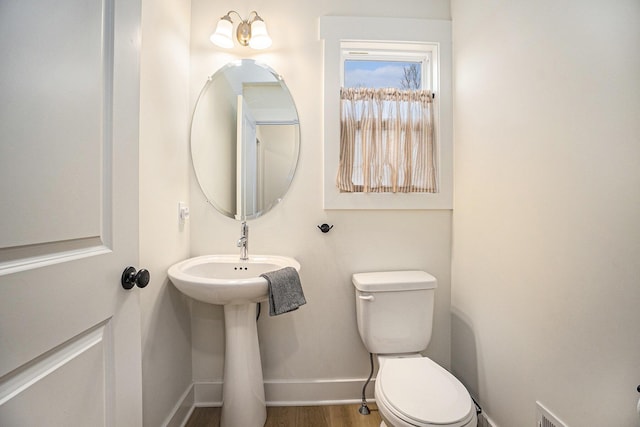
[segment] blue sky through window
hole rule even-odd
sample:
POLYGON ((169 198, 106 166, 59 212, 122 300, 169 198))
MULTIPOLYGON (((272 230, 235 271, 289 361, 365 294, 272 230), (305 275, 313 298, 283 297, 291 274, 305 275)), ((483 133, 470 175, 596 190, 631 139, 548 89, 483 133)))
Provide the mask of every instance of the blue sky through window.
POLYGON ((413 65, 417 66, 418 76, 421 76, 421 65, 419 62, 399 61, 363 60, 344 60, 344 88, 351 88, 363 87, 374 88, 394 88, 403 89, 402 82, 405 68, 409 68, 413 65))

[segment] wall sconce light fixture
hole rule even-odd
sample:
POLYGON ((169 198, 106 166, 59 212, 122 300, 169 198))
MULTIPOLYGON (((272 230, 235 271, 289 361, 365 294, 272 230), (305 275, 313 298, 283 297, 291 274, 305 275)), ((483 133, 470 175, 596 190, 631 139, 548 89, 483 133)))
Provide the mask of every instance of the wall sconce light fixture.
POLYGON ((256 11, 252 11, 247 19, 243 19, 238 12, 231 10, 224 16, 220 18, 215 31, 210 38, 211 42, 218 46, 225 48, 229 48, 233 47, 233 41, 232 37, 233 27, 233 22, 230 15, 234 13, 239 17, 241 22, 238 25, 236 32, 236 40, 243 46, 248 46, 254 49, 264 49, 271 46, 272 40, 268 34, 265 23, 256 11))

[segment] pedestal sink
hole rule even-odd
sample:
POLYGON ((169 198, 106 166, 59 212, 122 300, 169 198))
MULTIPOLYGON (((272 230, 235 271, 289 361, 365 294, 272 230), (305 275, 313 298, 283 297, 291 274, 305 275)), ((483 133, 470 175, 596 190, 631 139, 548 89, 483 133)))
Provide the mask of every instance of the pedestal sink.
POLYGON ((178 263, 169 268, 168 275, 175 286, 183 293, 200 301, 224 306, 225 328, 225 351, 222 413, 221 418, 221 427, 262 427, 266 420, 266 409, 256 321, 256 303, 267 299, 267 281, 259 275, 286 267, 293 267, 299 270, 301 266, 295 259, 281 256, 258 255, 250 256, 248 260, 242 260, 236 255, 208 255, 188 259, 178 263))

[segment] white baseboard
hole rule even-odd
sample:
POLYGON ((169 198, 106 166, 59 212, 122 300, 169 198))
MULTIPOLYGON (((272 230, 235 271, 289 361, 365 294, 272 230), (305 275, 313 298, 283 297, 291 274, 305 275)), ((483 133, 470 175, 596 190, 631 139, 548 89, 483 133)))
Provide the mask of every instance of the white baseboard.
POLYGON ((198 381, 193 384, 195 392, 195 400, 194 402, 196 407, 218 407, 222 406, 222 381, 198 381))
MULTIPOLYGON (((362 388, 367 378, 357 378, 355 379, 269 380, 264 381, 266 406, 310 406, 361 403, 362 388)), ((173 411, 162 425, 164 427, 184 427, 195 407, 220 407, 222 403, 222 381, 197 381, 188 387, 174 407, 173 411)), ((373 379, 367 387, 367 399, 373 403, 375 380, 373 379)))
MULTIPOLYGON (((346 379, 284 380, 271 380, 265 381, 265 395, 268 406, 304 406, 357 403, 361 402, 361 398, 362 388, 366 381, 366 378, 346 379)), ((367 387, 367 399, 373 400, 375 381, 373 379, 367 387)))
MULTIPOLYGON (((339 379, 283 380, 264 380, 266 404, 270 406, 302 406, 357 403, 361 401, 361 390, 367 378, 359 378, 355 379, 339 379)), ((199 407, 210 406, 222 406, 222 381, 199 381, 194 383, 195 397, 194 405, 199 407)), ((375 381, 373 379, 367 388, 367 398, 372 400, 375 381)))
POLYGON ((186 423, 194 409, 194 385, 190 384, 180 398, 167 418, 162 425, 164 427, 183 427, 186 423))
MULTIPOLYGON (((349 379, 283 380, 268 380, 264 381, 266 402, 267 406, 310 406, 360 403, 362 388, 367 378, 349 379)), ((222 381, 197 381, 188 387, 174 407, 172 412, 162 425, 164 427, 184 427, 195 407, 220 407, 222 403, 222 381)), ((484 411, 478 418, 478 427, 498 427, 484 411)), ((367 387, 367 398, 370 402, 374 401, 375 378, 367 387)))
POLYGON ((478 427, 497 427, 497 426, 489 417, 485 412, 484 412, 479 415, 478 420, 478 427))

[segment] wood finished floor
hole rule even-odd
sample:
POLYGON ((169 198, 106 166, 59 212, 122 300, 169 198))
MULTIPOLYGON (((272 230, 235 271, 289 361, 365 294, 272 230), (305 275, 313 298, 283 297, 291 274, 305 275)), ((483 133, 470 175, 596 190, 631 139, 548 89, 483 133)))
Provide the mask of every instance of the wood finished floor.
MULTIPOLYGON (((379 427, 381 420, 377 408, 373 402, 368 405, 372 413, 366 416, 359 414, 358 409, 361 405, 303 406, 271 407, 267 407, 267 420, 264 427, 379 427)), ((221 408, 202 407, 204 408, 195 408, 185 427, 219 427, 221 408)))

